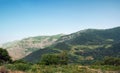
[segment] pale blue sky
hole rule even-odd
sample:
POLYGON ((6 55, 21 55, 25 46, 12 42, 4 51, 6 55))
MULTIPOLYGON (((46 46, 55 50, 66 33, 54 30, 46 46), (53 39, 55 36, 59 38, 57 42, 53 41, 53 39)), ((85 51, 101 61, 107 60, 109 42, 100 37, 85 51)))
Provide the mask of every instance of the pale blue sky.
POLYGON ((120 0, 0 0, 0 30, 1 28, 0 35, 0 44, 3 43, 10 41, 17 40, 18 38, 18 40, 26 37, 44 35, 52 35, 62 33, 67 34, 75 32, 81 30, 91 28, 102 29, 111 28, 115 27, 120 26, 120 0))

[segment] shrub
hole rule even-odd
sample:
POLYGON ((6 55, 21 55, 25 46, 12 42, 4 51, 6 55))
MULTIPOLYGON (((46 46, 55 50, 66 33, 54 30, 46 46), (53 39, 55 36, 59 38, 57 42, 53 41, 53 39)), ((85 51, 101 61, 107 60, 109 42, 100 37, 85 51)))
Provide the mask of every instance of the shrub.
POLYGON ((7 68, 11 70, 14 70, 25 71, 29 70, 31 67, 32 66, 28 64, 18 63, 16 64, 10 64, 6 65, 7 68))
POLYGON ((110 65, 119 66, 120 64, 120 58, 109 57, 105 57, 104 62, 103 60, 103 65, 110 65))
POLYGON ((41 63, 47 65, 55 64, 56 65, 58 63, 59 59, 57 55, 50 54, 46 54, 42 56, 41 63))
POLYGON ((106 57, 101 61, 95 61, 94 65, 111 65, 116 66, 120 66, 120 58, 110 57, 106 57))
POLYGON ((65 51, 61 52, 59 55, 58 53, 59 60, 59 64, 63 65, 67 65, 68 63, 68 55, 67 51, 65 51))
POLYGON ((59 54, 44 54, 41 59, 41 62, 39 63, 46 65, 67 65, 68 63, 68 56, 66 52, 63 52, 59 54))

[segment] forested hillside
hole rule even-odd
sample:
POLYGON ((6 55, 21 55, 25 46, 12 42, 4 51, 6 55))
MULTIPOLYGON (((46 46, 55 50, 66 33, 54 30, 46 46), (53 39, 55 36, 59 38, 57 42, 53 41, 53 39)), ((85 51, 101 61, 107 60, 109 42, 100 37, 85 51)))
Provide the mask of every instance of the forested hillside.
POLYGON ((75 33, 71 33, 73 34, 63 36, 54 43, 57 43, 53 45, 43 49, 41 49, 25 57, 24 60, 28 61, 35 62, 40 59, 40 58, 43 54, 52 53, 59 53, 63 51, 67 51, 69 55, 69 63, 80 63, 84 64, 85 63, 90 64, 88 63, 93 63, 94 61, 101 60, 105 57, 107 56, 112 57, 120 57, 120 45, 119 47, 120 41, 120 35, 118 34, 120 34, 119 30, 120 32, 120 27, 116 27, 118 28, 99 30, 95 29, 91 29, 83 30, 75 33))

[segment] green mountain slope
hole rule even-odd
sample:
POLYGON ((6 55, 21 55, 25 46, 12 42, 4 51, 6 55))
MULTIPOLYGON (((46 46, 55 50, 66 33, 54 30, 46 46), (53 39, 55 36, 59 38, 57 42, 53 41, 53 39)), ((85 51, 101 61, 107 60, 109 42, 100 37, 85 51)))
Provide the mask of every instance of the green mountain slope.
POLYGON ((120 56, 120 47, 117 45, 120 45, 120 27, 118 27, 116 28, 103 30, 91 29, 83 30, 72 34, 63 36, 54 43, 57 43, 53 45, 43 49, 41 49, 37 51, 32 53, 24 58, 23 59, 27 61, 35 62, 39 60, 41 56, 42 55, 48 53, 58 53, 62 51, 66 51, 65 50, 68 52, 70 60, 68 61, 71 63, 77 63, 94 62, 96 60, 101 60, 106 56, 120 57, 119 54, 120 56))
POLYGON ((117 42, 119 39, 120 41, 120 35, 118 34, 120 34, 119 30, 120 32, 120 27, 118 27, 116 28, 104 30, 90 29, 85 30, 81 31, 68 35, 64 36, 57 41, 60 42, 65 42, 72 45, 84 45, 91 44, 89 45, 95 44, 93 45, 98 44, 96 45, 100 44, 104 44, 108 43, 117 42))
POLYGON ((55 43, 54 42, 60 38, 60 37, 64 35, 62 34, 57 34, 59 35, 47 36, 40 36, 27 38, 23 39, 23 40, 11 42, 5 44, 4 43, 2 47, 6 49, 7 49, 7 50, 14 61, 15 60, 20 59, 24 57, 37 50, 42 49, 51 45, 55 43))

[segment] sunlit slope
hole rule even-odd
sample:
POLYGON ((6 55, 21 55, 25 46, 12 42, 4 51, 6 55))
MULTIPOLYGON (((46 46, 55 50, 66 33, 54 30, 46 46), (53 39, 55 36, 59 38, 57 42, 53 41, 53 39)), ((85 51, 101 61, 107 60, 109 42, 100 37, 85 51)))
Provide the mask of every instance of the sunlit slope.
POLYGON ((54 42, 60 38, 60 37, 64 35, 62 34, 57 34, 59 35, 47 36, 40 36, 27 38, 23 39, 23 40, 11 42, 4 44, 3 43, 3 48, 7 49, 7 50, 12 58, 14 59, 12 60, 20 59, 24 57, 37 50, 42 49, 51 45, 55 43, 54 42))

